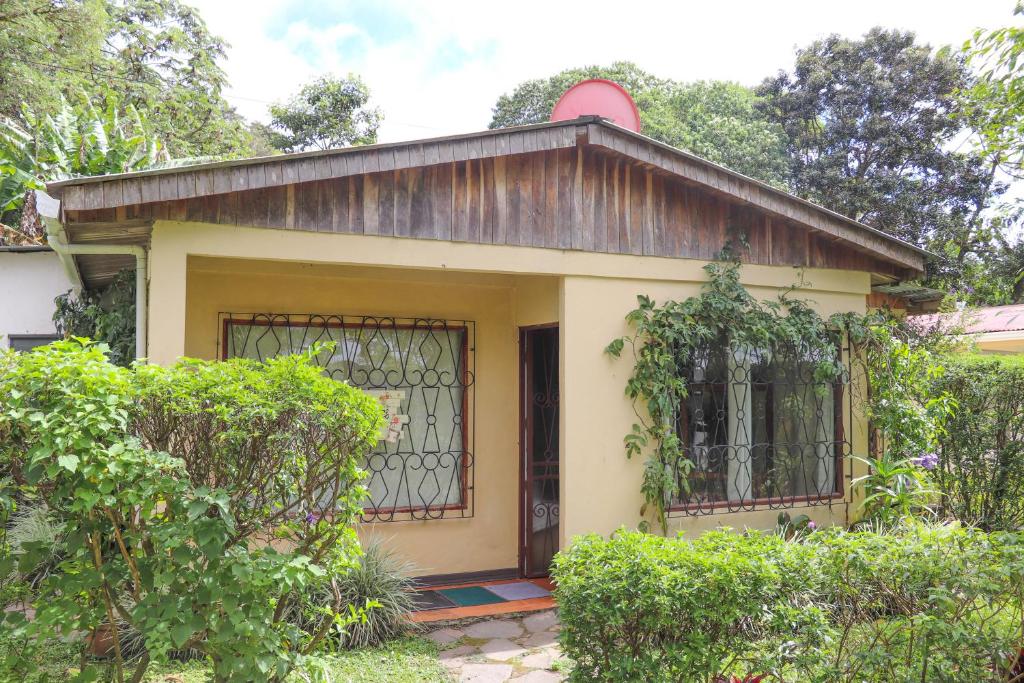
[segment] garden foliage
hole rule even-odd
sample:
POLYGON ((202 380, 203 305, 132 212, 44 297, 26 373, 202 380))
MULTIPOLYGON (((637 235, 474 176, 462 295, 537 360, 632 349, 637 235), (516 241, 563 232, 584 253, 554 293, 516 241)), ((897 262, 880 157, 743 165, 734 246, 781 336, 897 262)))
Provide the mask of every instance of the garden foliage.
POLYGON ((579 538, 570 549, 557 557, 554 568, 562 627, 560 639, 564 652, 575 661, 574 680, 650 680, 704 683, 735 678, 779 682, 1005 681, 1016 662, 1024 610, 1024 537, 1005 533, 989 534, 953 526, 907 525, 892 533, 817 531, 788 541, 777 535, 713 531, 692 542, 623 531, 608 540, 595 536, 579 538))
POLYGON ((962 356, 947 359, 944 373, 931 382, 931 394, 949 394, 959 407, 946 419, 944 431, 939 439, 938 465, 931 473, 941 494, 945 514, 985 529, 1017 530, 1024 526, 1024 365, 1018 357, 962 356))
POLYGON ((117 365, 128 366, 135 360, 136 348, 136 286, 134 269, 124 269, 115 276, 111 283, 99 291, 84 290, 77 292, 70 290, 56 297, 54 303, 53 321, 58 334, 64 337, 84 337, 107 344, 109 360, 117 365))
MULTIPOLYGON (((66 530, 64 560, 40 585, 32 623, 9 614, 4 625, 31 646, 57 634, 112 632, 117 680, 125 678, 118 623, 143 636, 145 646, 132 678, 140 681, 150 660, 163 660, 175 651, 195 649, 210 659, 216 680, 281 680, 334 629, 359 618, 361 605, 347 605, 336 590, 321 630, 308 634, 282 617, 300 592, 319 578, 352 565, 359 547, 351 526, 365 493, 357 463, 373 444, 382 418, 374 401, 357 390, 324 377, 304 356, 283 357, 263 365, 243 360, 215 363, 184 361, 174 367, 138 366, 126 370, 109 363, 101 346, 72 338, 24 354, 0 354, 0 457, 15 486, 38 497, 66 530)), ((96 673, 86 666, 82 681, 96 673)), ((6 663, 16 667, 21 655, 6 663)))
POLYGON ((956 399, 933 385, 943 374, 940 352, 946 342, 932 336, 917 338, 899 321, 879 318, 860 346, 860 356, 869 379, 870 390, 863 396, 871 426, 869 455, 853 455, 855 459, 867 465, 868 473, 853 480, 853 487, 864 495, 857 511, 862 520, 890 527, 908 517, 935 517, 940 496, 928 472, 934 467, 939 440, 945 433, 947 419, 956 409, 956 399))
MULTIPOLYGON (((873 369, 870 365, 872 354, 889 357, 890 328, 881 315, 836 314, 825 318, 807 301, 786 290, 774 299, 763 301, 752 295, 741 281, 741 264, 735 253, 737 241, 741 247, 746 238, 741 230, 722 249, 723 261, 710 263, 703 268, 709 277, 698 296, 658 304, 646 295, 638 295, 638 307, 625 316, 631 334, 612 340, 605 351, 618 359, 628 347, 635 365, 624 391, 634 404, 638 420, 624 439, 626 457, 647 456, 641 489, 645 501, 640 512, 642 517, 652 514, 663 530, 667 528, 667 505, 685 493, 693 463, 674 424, 689 393, 688 368, 708 346, 728 344, 734 348, 768 349, 800 349, 800 356, 808 361, 816 383, 823 384, 849 379, 851 383, 873 369), (850 377, 848 364, 855 365, 856 377, 850 377), (848 345, 853 353, 843 354, 843 345, 848 345)), ((906 408, 908 419, 924 418, 912 397, 887 404, 885 416, 898 421, 906 408)), ((902 387, 885 375, 878 377, 895 396, 902 387)))
POLYGON ((366 545, 355 566, 339 576, 322 577, 305 591, 288 618, 308 632, 315 633, 331 615, 329 611, 325 612, 323 607, 334 602, 334 590, 340 592, 343 604, 364 605, 369 603, 375 605, 366 615, 366 619, 352 624, 343 630, 335 630, 328 637, 330 649, 350 649, 381 645, 400 637, 410 629, 409 617, 414 608, 413 596, 417 581, 410 577, 413 564, 402 560, 379 541, 373 540, 366 545))

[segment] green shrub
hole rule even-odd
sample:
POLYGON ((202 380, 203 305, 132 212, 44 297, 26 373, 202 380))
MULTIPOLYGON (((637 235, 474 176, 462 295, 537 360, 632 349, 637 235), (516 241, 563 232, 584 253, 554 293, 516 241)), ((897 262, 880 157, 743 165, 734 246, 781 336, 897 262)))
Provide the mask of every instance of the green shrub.
POLYGON ((1013 534, 987 534, 954 526, 907 525, 889 533, 828 531, 812 532, 789 542, 775 534, 712 532, 694 541, 667 539, 630 532, 605 540, 592 536, 581 538, 557 557, 554 566, 562 628, 560 639, 565 653, 577 662, 573 680, 665 680, 703 683, 762 675, 778 683, 929 681, 1004 681, 1024 636, 1024 537, 1013 534))
POLYGON ((752 537, 714 532, 695 542, 668 539, 637 532, 621 532, 609 541, 593 535, 576 539, 569 550, 556 556, 553 571, 562 625, 560 640, 564 653, 575 661, 574 680, 683 680, 706 681, 722 670, 723 662, 744 646, 743 629, 764 619, 762 596, 779 594, 783 579, 776 565, 767 560, 786 543, 775 536, 752 537))
POLYGON ((1014 534, 990 534, 953 525, 934 526, 910 524, 887 534, 864 532, 834 532, 815 535, 806 542, 817 546, 821 579, 816 604, 828 611, 832 644, 822 667, 831 666, 841 681, 1006 681, 1005 673, 1024 637, 1020 629, 1024 606, 1024 538, 1014 534))
POLYGON ((136 348, 135 328, 136 324, 136 278, 134 269, 124 269, 115 276, 109 285, 98 291, 69 291, 55 298, 53 321, 58 334, 63 337, 86 337, 107 344, 109 351, 108 357, 114 364, 127 367, 135 360, 136 348))
POLYGON ((930 384, 933 393, 946 392, 954 399, 958 407, 945 423, 945 430, 939 440, 939 465, 932 474, 942 495, 946 513, 966 523, 990 530, 1015 530, 1024 527, 1024 360, 1014 357, 966 356, 948 359, 944 373, 930 384))
POLYGON ((292 616, 305 631, 312 633, 318 631, 324 620, 324 606, 331 604, 334 589, 341 594, 344 604, 373 606, 366 611, 366 617, 343 628, 334 629, 328 637, 329 646, 345 648, 356 648, 380 645, 401 635, 412 628, 409 618, 414 606, 413 599, 414 580, 408 577, 413 565, 400 559, 378 542, 372 542, 365 547, 362 555, 354 566, 337 575, 320 579, 305 591, 292 616))
MULTIPOLYGON (((320 633, 307 634, 282 618, 290 601, 320 577, 350 566, 359 549, 352 525, 365 495, 358 463, 375 442, 382 416, 376 402, 357 390, 324 377, 305 355, 285 357, 262 364, 245 361, 214 363, 187 360, 174 367, 140 366, 122 369, 108 362, 101 346, 70 339, 26 353, 0 353, 0 463, 20 487, 34 491, 67 530, 67 559, 40 585, 34 621, 26 623, 15 614, 6 614, 4 626, 40 645, 53 636, 93 631, 123 622, 144 639, 145 649, 134 678, 139 681, 150 660, 165 660, 171 652, 195 648, 211 660, 215 681, 282 680, 326 636, 327 628, 359 615, 335 592, 331 619, 320 633)), ((116 678, 123 679, 120 635, 113 630, 116 678)))

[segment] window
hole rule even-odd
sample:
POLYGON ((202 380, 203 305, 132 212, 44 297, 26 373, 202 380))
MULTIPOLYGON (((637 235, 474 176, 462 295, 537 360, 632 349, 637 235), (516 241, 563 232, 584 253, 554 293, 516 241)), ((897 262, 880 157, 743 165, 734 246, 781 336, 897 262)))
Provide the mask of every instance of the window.
POLYGON ((61 337, 53 334, 23 335, 18 335, 12 334, 8 336, 9 344, 9 348, 18 351, 30 351, 35 348, 46 345, 61 339, 61 337))
POLYGON ((814 357, 809 349, 789 348, 759 349, 728 344, 724 340, 698 355, 687 369, 689 394, 680 412, 678 427, 684 454, 692 464, 679 500, 672 502, 675 510, 698 515, 723 508, 731 510, 789 506, 798 500, 811 504, 829 501, 841 492, 839 464, 844 453, 841 414, 844 382, 821 378, 820 361, 837 362, 839 350, 828 358, 814 357))
POLYGON ((474 324, 470 321, 356 316, 223 315, 222 353, 225 358, 240 357, 262 360, 278 355, 302 352, 318 341, 335 341, 334 353, 323 352, 315 360, 329 376, 377 394, 390 394, 398 422, 392 435, 382 438, 364 464, 370 475, 366 482, 370 495, 364 506, 364 521, 382 521, 472 516, 472 432, 470 428, 474 324))

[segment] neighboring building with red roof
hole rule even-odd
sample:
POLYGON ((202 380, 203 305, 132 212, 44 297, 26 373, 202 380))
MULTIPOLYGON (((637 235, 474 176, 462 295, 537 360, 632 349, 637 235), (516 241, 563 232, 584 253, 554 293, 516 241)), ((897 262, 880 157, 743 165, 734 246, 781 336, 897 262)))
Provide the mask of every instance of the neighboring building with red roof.
POLYGON ((976 344, 981 353, 1003 354, 1024 353, 1024 303, 1011 305, 987 307, 947 313, 913 316, 913 320, 921 327, 927 329, 937 328, 952 333, 959 333, 964 335, 976 344))

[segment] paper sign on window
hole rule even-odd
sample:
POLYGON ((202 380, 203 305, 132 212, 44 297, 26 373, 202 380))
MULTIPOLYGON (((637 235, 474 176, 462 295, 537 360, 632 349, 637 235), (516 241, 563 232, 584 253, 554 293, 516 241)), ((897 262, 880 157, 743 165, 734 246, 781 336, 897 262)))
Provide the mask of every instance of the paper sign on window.
POLYGON ((380 439, 388 443, 395 443, 400 440, 403 426, 409 422, 409 416, 400 413, 402 401, 405 397, 405 390, 366 390, 366 393, 377 399, 384 410, 385 423, 381 430, 380 439))

